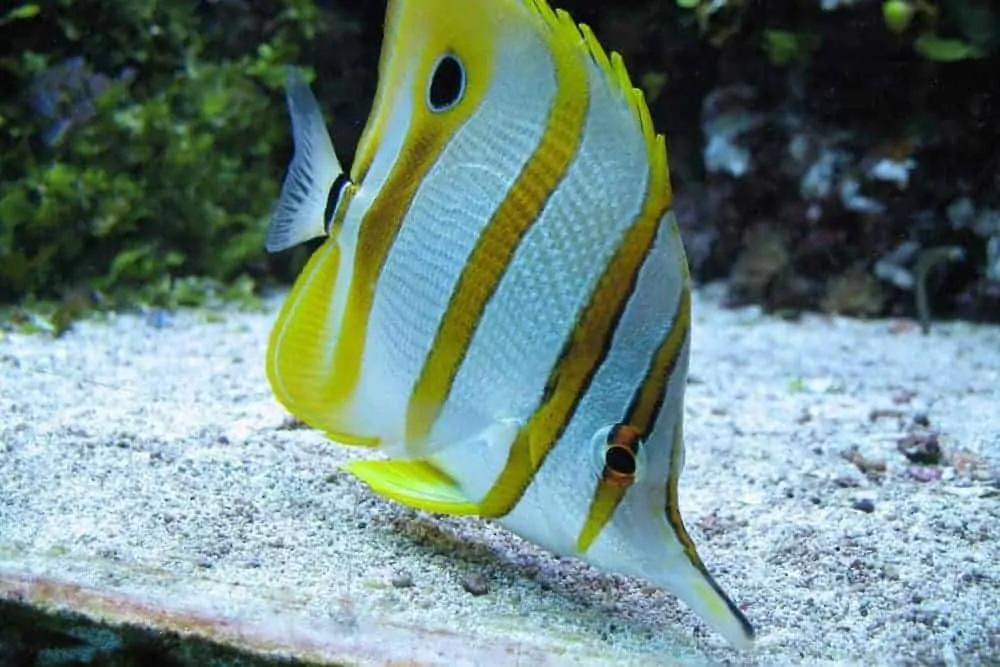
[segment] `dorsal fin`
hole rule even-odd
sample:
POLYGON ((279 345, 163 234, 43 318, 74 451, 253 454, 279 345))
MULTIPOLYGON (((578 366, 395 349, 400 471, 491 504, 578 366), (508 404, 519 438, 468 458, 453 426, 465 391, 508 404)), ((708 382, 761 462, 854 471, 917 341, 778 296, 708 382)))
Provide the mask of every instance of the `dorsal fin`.
MULTIPOLYGON (((546 0, 520 0, 527 9, 541 18, 557 37, 573 45, 589 57, 601 71, 613 91, 617 91, 633 114, 639 125, 651 160, 658 163, 652 166, 661 168, 666 173, 666 149, 664 135, 656 133, 644 95, 641 90, 633 86, 623 60, 618 52, 612 51, 608 54, 601 45, 589 26, 583 23, 577 24, 566 10, 552 8, 546 0)), ((665 187, 669 188, 669 178, 665 187)))

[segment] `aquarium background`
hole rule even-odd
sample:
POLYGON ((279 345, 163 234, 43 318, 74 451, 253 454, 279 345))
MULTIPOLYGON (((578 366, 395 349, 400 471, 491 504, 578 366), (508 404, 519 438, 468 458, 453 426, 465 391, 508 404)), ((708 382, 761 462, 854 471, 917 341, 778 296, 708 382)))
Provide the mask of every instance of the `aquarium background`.
MULTIPOLYGON (((739 0, 635 0, 604 2, 558 2, 593 28, 608 48, 622 52, 635 84, 645 90, 657 128, 667 134, 677 213, 696 281, 725 280, 732 303, 757 303, 792 317, 806 308, 857 316, 956 317, 1000 322, 1000 76, 1000 10, 989 0, 804 0, 789 3, 739 0)), ((355 0, 223 0, 199 2, 51 1, 4 3, 0 21, 0 302, 26 307, 56 332, 93 308, 193 306, 218 297, 252 302, 262 287, 288 282, 304 261, 308 248, 268 258, 262 237, 292 146, 281 88, 286 64, 306 68, 329 119, 339 156, 348 162, 374 94, 384 3, 355 0)))
POLYGON ((0 3, 0 665, 649 664, 1000 664, 1000 326, 1000 304, 1000 6, 994 0, 551 0, 592 26, 604 47, 620 51, 668 143, 675 205, 694 278, 690 373, 685 391, 685 464, 679 487, 688 531, 761 635, 753 655, 736 654, 668 593, 533 547, 487 521, 426 514, 380 498, 341 467, 371 453, 339 445, 291 416, 276 400, 264 368, 269 338, 288 287, 317 243, 268 256, 262 243, 293 145, 282 87, 289 64, 303 69, 323 107, 341 162, 349 163, 374 96, 385 2, 370 0, 5 0, 0 3))

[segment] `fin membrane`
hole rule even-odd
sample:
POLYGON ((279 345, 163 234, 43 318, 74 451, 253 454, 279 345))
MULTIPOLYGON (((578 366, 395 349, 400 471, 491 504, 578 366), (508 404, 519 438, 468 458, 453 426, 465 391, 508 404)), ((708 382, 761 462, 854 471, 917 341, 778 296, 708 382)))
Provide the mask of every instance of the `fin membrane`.
POLYGON ((341 258, 341 252, 336 240, 331 238, 315 251, 282 306, 271 333, 267 354, 267 375, 276 398, 287 410, 313 428, 323 431, 333 439, 342 443, 375 446, 379 444, 377 436, 354 434, 338 407, 338 388, 332 353, 340 333, 340 313, 335 311, 340 307, 335 301, 335 291, 341 258))
POLYGON ((346 470, 367 484, 378 494, 411 507, 431 512, 455 515, 478 515, 479 506, 467 498, 452 478, 424 459, 408 460, 368 460, 353 462, 344 466, 346 470))
POLYGON ((687 604, 712 628, 723 636, 735 647, 742 650, 751 649, 755 638, 754 629, 742 613, 707 572, 701 573, 692 572, 690 577, 681 588, 670 589, 687 604))
POLYGON ((325 214, 331 189, 342 174, 342 169, 337 158, 319 106, 308 85, 296 69, 290 67, 286 74, 286 95, 294 137, 294 156, 288 170, 266 239, 265 247, 270 252, 277 252, 326 234, 325 214))

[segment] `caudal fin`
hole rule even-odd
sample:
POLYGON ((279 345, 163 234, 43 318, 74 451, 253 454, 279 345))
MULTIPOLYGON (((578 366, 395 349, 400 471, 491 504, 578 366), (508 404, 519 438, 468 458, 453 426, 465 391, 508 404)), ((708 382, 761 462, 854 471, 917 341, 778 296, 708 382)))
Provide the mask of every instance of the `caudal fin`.
POLYGON ((273 214, 265 245, 268 252, 277 252, 314 238, 325 235, 327 223, 325 213, 331 189, 342 172, 318 104, 308 85, 296 69, 289 68, 286 77, 286 95, 294 136, 294 155, 283 184, 280 197, 273 214))

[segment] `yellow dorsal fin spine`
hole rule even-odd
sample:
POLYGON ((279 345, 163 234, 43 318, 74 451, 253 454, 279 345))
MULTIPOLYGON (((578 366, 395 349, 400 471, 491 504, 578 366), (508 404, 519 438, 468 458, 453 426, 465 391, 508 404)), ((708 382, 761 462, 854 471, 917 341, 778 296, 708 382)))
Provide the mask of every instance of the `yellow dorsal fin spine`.
MULTIPOLYGON (((577 24, 565 10, 559 9, 553 10, 546 0, 522 0, 525 7, 541 18, 556 36, 575 46, 588 55, 599 68, 613 89, 618 91, 638 121, 650 158, 653 163, 651 172, 667 174, 666 159, 666 148, 664 135, 656 133, 643 92, 633 85, 621 56, 617 51, 606 52, 588 25, 583 23, 577 24)), ((663 186, 669 191, 669 176, 663 186)))

